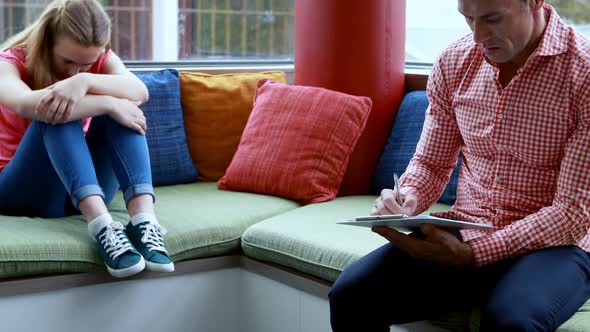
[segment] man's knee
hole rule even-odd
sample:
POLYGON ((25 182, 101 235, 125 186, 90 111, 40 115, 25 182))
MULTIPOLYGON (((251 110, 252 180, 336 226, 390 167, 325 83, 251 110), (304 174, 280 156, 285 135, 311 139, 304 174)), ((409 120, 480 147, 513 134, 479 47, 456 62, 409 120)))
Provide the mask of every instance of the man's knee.
POLYGON ((508 332, 531 331, 549 331, 548 327, 546 327, 540 322, 539 322, 533 317, 515 309, 514 304, 513 306, 493 307, 488 307, 482 314, 480 328, 480 332, 489 332, 504 331, 508 332))
POLYGON ((334 283, 329 293, 329 302, 331 307, 337 306, 338 307, 347 303, 354 303, 354 299, 356 290, 359 286, 354 284, 358 283, 354 279, 349 276, 349 269, 345 269, 334 283))
POLYGON ((361 331, 365 330, 378 331, 388 331, 390 317, 373 306, 377 299, 374 287, 368 280, 360 277, 357 270, 349 268, 345 269, 333 285, 329 294, 330 314, 330 320, 333 331, 361 331))
POLYGON ((346 331, 352 312, 354 311, 353 306, 356 301, 354 295, 354 287, 351 286, 350 278, 347 278, 345 269, 333 285, 329 293, 330 319, 332 327, 334 331, 346 331))
POLYGON ((361 311, 369 307, 366 304, 374 301, 377 294, 375 287, 377 282, 371 282, 372 278, 368 277, 369 273, 365 266, 357 261, 345 268, 338 278, 333 284, 329 293, 329 298, 330 310, 333 318, 337 318, 340 321, 346 321, 350 319, 350 314, 361 311))

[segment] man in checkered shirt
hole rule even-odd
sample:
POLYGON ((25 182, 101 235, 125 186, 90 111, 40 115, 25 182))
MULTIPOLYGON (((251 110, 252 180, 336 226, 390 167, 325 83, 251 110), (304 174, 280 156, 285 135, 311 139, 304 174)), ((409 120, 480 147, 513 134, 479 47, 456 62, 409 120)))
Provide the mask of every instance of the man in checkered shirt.
POLYGON ((443 191, 460 154, 462 158, 456 202, 450 211, 433 214, 440 217, 494 225, 491 231, 474 230, 448 231, 425 224, 420 231, 409 236, 387 227, 374 227, 373 231, 388 239, 389 243, 350 265, 335 283, 330 294, 331 318, 333 331, 389 331, 390 325, 431 318, 450 310, 481 306, 480 331, 553 331, 572 316, 590 296, 590 50, 590 42, 565 25, 553 8, 543 0, 458 0, 458 7, 473 33, 452 44, 439 56, 430 74, 427 91, 430 104, 417 150, 401 180, 401 206, 395 202, 396 192, 387 188, 376 201, 371 214, 420 214, 434 204, 443 191))

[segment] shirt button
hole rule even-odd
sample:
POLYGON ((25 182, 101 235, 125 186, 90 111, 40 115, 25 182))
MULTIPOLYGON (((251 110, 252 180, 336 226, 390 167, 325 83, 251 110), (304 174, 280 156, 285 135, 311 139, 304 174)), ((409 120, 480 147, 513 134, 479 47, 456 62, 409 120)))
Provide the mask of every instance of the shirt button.
POLYGON ((496 176, 495 178, 495 182, 497 183, 501 182, 501 177, 500 176, 496 176))
POLYGON ((503 113, 499 113, 498 116, 499 119, 502 120, 503 120, 504 116, 503 113))

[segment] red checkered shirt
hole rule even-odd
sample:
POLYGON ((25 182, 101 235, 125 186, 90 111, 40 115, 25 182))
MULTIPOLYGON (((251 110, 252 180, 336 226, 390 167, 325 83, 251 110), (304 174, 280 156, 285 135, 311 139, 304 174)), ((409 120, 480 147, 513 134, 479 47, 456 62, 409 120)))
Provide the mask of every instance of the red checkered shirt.
POLYGON ((441 217, 472 222, 491 223, 495 231, 461 230, 464 240, 472 247, 476 264, 480 266, 546 247, 575 245, 590 253, 590 42, 565 25, 551 6, 546 5, 545 10, 549 18, 548 25, 537 48, 507 86, 503 88, 498 80, 499 69, 485 57, 483 52, 469 35, 456 42, 444 51, 437 60, 430 75, 427 90, 430 106, 427 111, 423 131, 414 156, 401 180, 401 187, 409 187, 419 200, 418 213, 422 213, 438 200, 461 153, 462 157, 456 202, 450 211, 432 214, 441 217))

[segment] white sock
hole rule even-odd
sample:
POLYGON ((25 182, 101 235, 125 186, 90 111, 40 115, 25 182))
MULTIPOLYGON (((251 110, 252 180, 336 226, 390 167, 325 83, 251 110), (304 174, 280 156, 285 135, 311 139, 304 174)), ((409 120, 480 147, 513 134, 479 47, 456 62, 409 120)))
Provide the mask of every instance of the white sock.
POLYGON ((156 216, 153 214, 145 212, 141 213, 139 213, 131 217, 131 222, 133 226, 135 226, 139 223, 145 222, 148 221, 151 223, 159 224, 158 223, 156 216))
POLYGON ((113 222, 112 216, 108 213, 101 215, 92 220, 88 225, 88 229, 89 233, 92 237, 92 238, 96 238, 96 236, 103 228, 107 226, 113 222))

